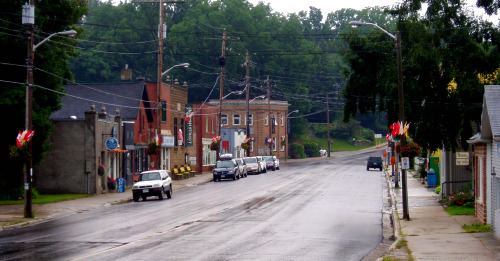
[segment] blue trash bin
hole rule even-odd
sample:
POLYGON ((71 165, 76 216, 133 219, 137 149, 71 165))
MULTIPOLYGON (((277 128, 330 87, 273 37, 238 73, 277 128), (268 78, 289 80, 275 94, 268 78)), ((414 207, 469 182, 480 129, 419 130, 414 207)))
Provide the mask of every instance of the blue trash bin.
POLYGON ((431 168, 428 172, 427 175, 427 185, 430 186, 437 186, 437 176, 435 170, 431 168))

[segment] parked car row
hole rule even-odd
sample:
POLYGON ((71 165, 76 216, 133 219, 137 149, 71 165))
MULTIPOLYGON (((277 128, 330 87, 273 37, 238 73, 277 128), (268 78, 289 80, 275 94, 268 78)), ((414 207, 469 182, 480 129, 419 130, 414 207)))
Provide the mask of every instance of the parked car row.
POLYGON ((274 170, 279 170, 279 159, 275 156, 260 156, 240 158, 233 159, 232 154, 225 154, 220 156, 220 160, 215 163, 213 170, 213 178, 214 182, 223 179, 231 179, 235 180, 243 177, 247 177, 248 174, 255 174, 266 173, 268 169, 274 170))

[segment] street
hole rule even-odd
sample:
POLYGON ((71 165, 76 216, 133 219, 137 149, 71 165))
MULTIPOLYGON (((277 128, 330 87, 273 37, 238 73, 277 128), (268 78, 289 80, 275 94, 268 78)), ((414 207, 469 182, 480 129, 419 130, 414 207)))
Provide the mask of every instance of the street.
POLYGON ((286 163, 281 160, 281 170, 258 175, 250 175, 246 178, 234 181, 213 182, 175 192, 172 199, 160 201, 153 197, 147 200, 100 208, 64 217, 29 227, 0 232, 0 254, 3 260, 141 260, 149 259, 164 260, 361 260, 382 242, 383 176, 379 170, 366 171, 366 160, 369 155, 378 155, 379 150, 352 155, 315 161, 286 163))

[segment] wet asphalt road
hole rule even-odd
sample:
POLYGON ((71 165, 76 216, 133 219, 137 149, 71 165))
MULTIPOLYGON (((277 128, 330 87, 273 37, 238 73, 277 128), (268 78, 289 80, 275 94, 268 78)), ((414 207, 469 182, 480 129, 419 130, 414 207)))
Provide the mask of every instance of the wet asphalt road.
POLYGON ((95 209, 57 219, 29 227, 0 232, 0 255, 2 260, 220 260, 360 260, 378 246, 382 239, 383 177, 381 171, 366 171, 366 157, 377 154, 372 152, 357 155, 317 161, 288 163, 281 162, 281 170, 268 172, 234 181, 213 182, 181 190, 174 194, 172 199, 161 201, 151 197, 145 202, 141 201, 95 209))

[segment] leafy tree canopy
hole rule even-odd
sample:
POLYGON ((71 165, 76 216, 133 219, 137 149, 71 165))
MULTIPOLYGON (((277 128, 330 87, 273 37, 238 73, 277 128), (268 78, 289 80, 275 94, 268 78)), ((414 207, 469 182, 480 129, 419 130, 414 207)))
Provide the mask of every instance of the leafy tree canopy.
MULTIPOLYGON (((22 180, 21 162, 12 162, 9 157, 9 147, 15 145, 15 139, 19 131, 25 130, 25 96, 26 66, 28 35, 22 23, 21 16, 22 7, 26 1, 0 0, 0 10, 2 10, 2 17, 0 23, 0 107, 4 114, 6 124, 3 131, 7 135, 0 142, 1 153, 0 160, 3 170, 0 174, 0 188, 13 181, 20 185, 22 180)), ((36 131, 33 140, 33 159, 35 164, 40 161, 44 152, 48 150, 47 138, 51 133, 52 125, 48 118, 51 113, 60 107, 60 94, 52 91, 63 91, 64 79, 72 79, 68 61, 75 56, 74 47, 74 41, 63 37, 55 36, 36 49, 34 61, 34 82, 36 86, 34 90, 33 115, 33 127, 36 131)), ((41 41, 53 33, 71 29, 81 32, 81 28, 74 26, 87 11, 87 2, 80 0, 46 0, 35 2, 35 44, 41 41)))

